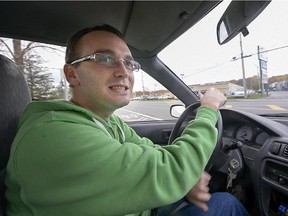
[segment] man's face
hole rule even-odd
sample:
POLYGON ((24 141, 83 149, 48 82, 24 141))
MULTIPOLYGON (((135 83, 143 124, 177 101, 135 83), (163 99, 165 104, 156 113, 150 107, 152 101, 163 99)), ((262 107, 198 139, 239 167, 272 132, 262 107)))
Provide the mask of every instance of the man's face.
MULTIPOLYGON (((126 69, 122 61, 116 67, 109 67, 97 63, 91 60, 80 63, 73 69, 78 80, 76 87, 74 84, 73 96, 73 100, 80 105, 88 109, 105 118, 109 117, 115 110, 128 104, 130 99, 134 82, 134 77, 133 72, 126 69)), ((89 33, 81 38, 78 48, 79 52, 79 57, 90 55, 96 53, 101 53, 108 54, 118 59, 131 60, 132 56, 130 51, 125 42, 117 36, 109 32, 101 31, 95 31, 89 33)))

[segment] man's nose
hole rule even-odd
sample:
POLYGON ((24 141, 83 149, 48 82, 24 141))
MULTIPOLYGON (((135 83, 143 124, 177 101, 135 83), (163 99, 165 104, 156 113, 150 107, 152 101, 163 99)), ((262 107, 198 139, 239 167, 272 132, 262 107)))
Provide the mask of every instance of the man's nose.
POLYGON ((124 61, 120 60, 119 60, 117 65, 116 68, 116 76, 121 77, 128 77, 131 72, 126 68, 124 61))

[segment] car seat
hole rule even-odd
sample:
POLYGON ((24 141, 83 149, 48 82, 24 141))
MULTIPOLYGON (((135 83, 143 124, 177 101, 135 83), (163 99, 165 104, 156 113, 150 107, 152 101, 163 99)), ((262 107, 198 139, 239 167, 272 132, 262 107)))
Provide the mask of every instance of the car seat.
POLYGON ((19 69, 13 61, 2 55, 0 55, 0 216, 4 216, 5 202, 5 187, 4 180, 6 171, 6 167, 10 152, 10 147, 15 136, 17 131, 18 122, 19 116, 26 106, 31 100, 27 84, 25 80, 23 72, 19 69))

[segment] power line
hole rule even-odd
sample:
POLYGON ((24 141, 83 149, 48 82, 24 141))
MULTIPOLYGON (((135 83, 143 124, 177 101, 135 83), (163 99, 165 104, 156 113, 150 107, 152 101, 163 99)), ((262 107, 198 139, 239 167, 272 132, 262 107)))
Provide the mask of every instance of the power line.
MULTIPOLYGON (((284 45, 286 46, 283 46, 267 50, 264 50, 260 52, 259 53, 259 54, 264 53, 265 53, 281 49, 286 48, 288 48, 288 45, 284 45)), ((252 54, 243 56, 243 58, 247 58, 255 55, 259 55, 258 54, 258 53, 254 53, 252 54)), ((235 61, 241 59, 241 57, 237 57, 239 58, 234 58, 231 60, 229 61, 235 61)))
POLYGON ((205 71, 218 67, 228 63, 232 61, 230 59, 229 61, 219 64, 213 66, 203 69, 191 74, 187 75, 188 76, 183 76, 183 78, 186 78, 193 75, 204 72, 205 71))
MULTIPOLYGON (((235 56, 232 60, 227 61, 220 64, 215 65, 202 70, 200 70, 194 73, 184 76, 183 78, 186 78, 193 75, 204 72, 205 71, 218 67, 233 61, 236 61, 242 58, 240 57, 236 58, 235 56)), ((281 49, 288 48, 288 45, 284 45, 286 46, 283 46, 266 50, 259 52, 259 54, 264 53, 265 53, 281 49)), ((255 55, 258 55, 258 53, 254 53, 252 54, 251 54, 243 56, 243 58, 246 58, 251 57, 255 55)))

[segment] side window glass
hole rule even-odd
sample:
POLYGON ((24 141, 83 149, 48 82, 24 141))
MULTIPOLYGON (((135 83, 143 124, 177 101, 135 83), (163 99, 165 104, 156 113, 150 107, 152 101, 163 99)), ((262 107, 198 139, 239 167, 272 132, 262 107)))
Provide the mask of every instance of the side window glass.
POLYGON ((14 61, 18 67, 23 73, 27 82, 31 96, 32 100, 36 101, 45 100, 51 100, 69 98, 69 88, 65 80, 63 72, 64 58, 65 52, 65 48, 63 47, 35 42, 15 39, 5 38, 0 38, 0 54, 4 55, 14 61))
MULTIPOLYGON (((66 81, 63 71, 64 60, 65 56, 65 47, 55 46, 53 45, 7 38, 0 38, 0 53, 6 56, 15 62, 22 71, 26 79, 28 85, 32 100, 36 101, 51 100, 69 100, 70 96, 69 85, 66 81), (21 58, 18 56, 24 56, 21 58)), ((135 79, 133 92, 130 103, 126 106, 114 112, 126 122, 137 121, 157 121, 174 119, 170 114, 170 105, 181 103, 172 93, 142 70, 134 73, 135 79)))

